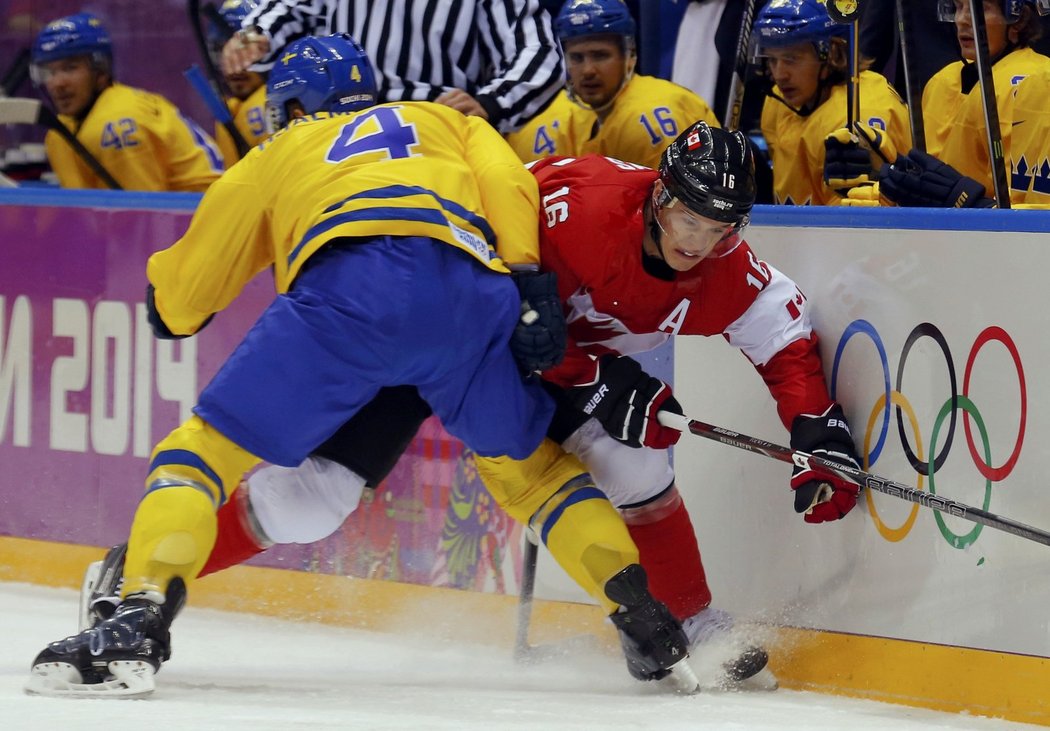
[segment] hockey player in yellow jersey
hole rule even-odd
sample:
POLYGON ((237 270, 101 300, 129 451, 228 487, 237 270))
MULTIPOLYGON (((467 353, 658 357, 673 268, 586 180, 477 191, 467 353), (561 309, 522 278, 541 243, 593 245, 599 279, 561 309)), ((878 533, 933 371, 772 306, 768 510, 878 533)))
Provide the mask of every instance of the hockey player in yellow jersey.
MULTIPOLYGON (((1012 131, 1005 155, 1012 207, 1041 209, 1050 208, 1050 106, 1046 103, 1050 95, 1050 69, 1044 68, 1027 76, 1017 85, 1013 94, 1007 95, 1000 113, 1000 123, 1010 127, 1012 131)), ((994 207, 997 203, 992 197, 992 189, 987 182, 962 173, 957 168, 914 148, 908 155, 899 157, 892 166, 883 166, 880 175, 880 189, 883 195, 901 205, 927 207, 994 207)))
MULTIPOLYGON (((182 239, 148 260, 147 317, 157 337, 178 338, 198 333, 257 273, 272 266, 278 295, 201 394, 192 417, 156 445, 128 543, 121 602, 111 618, 43 650, 34 663, 28 689, 41 694, 144 695, 153 690, 153 674, 170 655, 169 626, 216 540, 216 509, 227 501, 245 473, 261 460, 293 468, 386 386, 413 385, 445 427, 478 455, 478 471, 509 515, 532 526, 562 566, 607 610, 621 633, 630 671, 641 680, 674 674, 688 675, 686 634, 666 606, 652 598, 624 520, 576 459, 546 437, 555 403, 535 379, 524 379, 510 349, 524 304, 508 269, 538 263, 538 186, 490 124, 431 102, 376 105, 375 77, 363 51, 348 35, 301 39, 281 52, 268 83, 268 114, 281 129, 224 174, 206 193, 182 239)), ((535 318, 563 318, 560 309, 535 318)))
MULTIPOLYGON (((264 73, 250 69, 241 72, 226 74, 224 78, 231 95, 226 102, 236 128, 249 147, 254 147, 268 137, 269 133, 265 114, 266 94, 266 77, 264 73)), ((253 0, 224 0, 209 27, 209 44, 216 59, 221 59, 222 44, 234 33, 239 30, 243 19, 258 4, 253 0), (216 27, 221 19, 223 27, 216 27)), ((230 167, 241 158, 232 136, 222 124, 216 122, 214 138, 222 154, 226 167, 230 167)))
POLYGON ((552 155, 579 155, 594 153, 653 168, 657 168, 663 151, 683 129, 700 119, 717 128, 718 120, 705 101, 689 90, 665 80, 636 74, 635 23, 622 0, 569 0, 562 7, 553 24, 566 60, 567 86, 546 111, 507 139, 525 162, 552 155))
MULTIPOLYGON (((222 173, 224 163, 213 139, 162 96, 116 83, 113 79, 111 40, 101 21, 93 15, 82 13, 54 20, 36 37, 31 54, 33 78, 44 87, 62 121, 124 189, 155 191, 203 191, 222 173)), ((55 131, 49 131, 44 141, 49 160, 63 188, 103 188, 108 187, 55 131)))
MULTIPOLYGON (((772 0, 757 16, 753 34, 758 55, 764 59, 775 86, 762 107, 761 128, 768 145, 773 166, 775 201, 784 204, 836 205, 843 200, 845 188, 870 181, 863 175, 851 180, 843 179, 839 166, 842 159, 859 154, 869 168, 877 170, 880 159, 859 146, 860 142, 844 129, 847 123, 848 45, 848 26, 832 22, 823 3, 813 0, 772 0)), ((911 142, 907 111, 903 102, 882 75, 866 70, 859 75, 859 121, 889 161, 895 158, 898 150, 909 150, 911 142)))
MULTIPOLYGON (((976 70, 972 23, 968 3, 961 0, 941 0, 941 20, 954 21, 963 59, 948 65, 930 79, 923 94, 923 112, 926 123, 927 152, 966 175, 979 181, 991 190, 992 178, 982 97, 976 70)), ((999 112, 1004 155, 1008 155, 1012 129, 1003 112, 1016 87, 1027 75, 1050 68, 1050 58, 1029 47, 1043 33, 1035 0, 989 0, 983 4, 997 108, 999 112)))

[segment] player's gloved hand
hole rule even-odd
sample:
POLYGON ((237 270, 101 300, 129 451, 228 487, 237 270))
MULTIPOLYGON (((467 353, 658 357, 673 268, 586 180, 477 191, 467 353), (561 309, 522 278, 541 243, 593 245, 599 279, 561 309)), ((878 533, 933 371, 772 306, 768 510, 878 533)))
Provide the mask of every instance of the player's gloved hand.
POLYGON ((683 415, 682 408, 672 394, 671 388, 666 383, 645 373, 638 362, 629 357, 609 354, 600 357, 594 380, 590 383, 576 386, 570 390, 570 396, 577 407, 599 421, 613 438, 635 448, 644 446, 656 449, 665 449, 675 444, 680 437, 680 431, 662 426, 657 419, 657 411, 664 410, 683 415))
POLYGON ((876 207, 884 205, 880 195, 880 187, 877 181, 871 184, 855 186, 846 191, 846 196, 838 201, 838 205, 850 207, 876 207))
POLYGON ((825 184, 834 189, 845 189, 872 182, 876 178, 879 167, 896 156, 896 151, 886 135, 880 130, 867 124, 856 122, 853 130, 846 128, 837 129, 825 138, 825 159, 823 176, 825 184))
POLYGON ((558 292, 556 276, 553 272, 543 273, 527 271, 512 273, 512 277, 518 288, 522 301, 522 316, 511 336, 510 345, 512 353, 520 368, 525 372, 540 371, 557 365, 564 357, 567 345, 567 327, 562 305, 558 292))
MULTIPOLYGON (((173 333, 163 321, 156 306, 155 299, 155 289, 152 284, 147 284, 146 297, 147 320, 155 337, 159 339, 173 340, 174 339, 181 339, 189 337, 197 333, 179 335, 173 333)), ((197 331, 198 332, 208 325, 214 315, 212 315, 205 320, 197 331)))
MULTIPOLYGON (((808 523, 817 523, 841 519, 856 505, 860 487, 828 470, 815 466, 805 468, 795 465, 790 485, 794 493, 794 506, 796 513, 805 513, 804 520, 808 523)), ((858 458, 848 424, 840 405, 834 402, 822 415, 801 414, 795 418, 792 425, 790 444, 792 449, 833 460, 858 468, 858 458)))
POLYGON ((881 194, 899 206, 920 207, 990 207, 995 204, 985 197, 985 188, 981 183, 960 173, 949 165, 928 154, 913 148, 907 155, 898 156, 892 165, 882 165, 879 175, 881 194))

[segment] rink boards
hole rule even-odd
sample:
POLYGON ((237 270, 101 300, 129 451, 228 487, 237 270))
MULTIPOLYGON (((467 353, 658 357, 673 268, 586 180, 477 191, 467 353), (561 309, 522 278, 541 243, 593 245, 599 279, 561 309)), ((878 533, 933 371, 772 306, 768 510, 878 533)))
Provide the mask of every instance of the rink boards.
MULTIPOLYGON (((1042 497, 1049 431, 1044 364, 1049 357, 1043 300, 1048 216, 1038 212, 761 209, 748 236, 759 256, 794 279, 810 301, 830 383, 847 414, 871 472, 1050 531, 1050 507, 1042 497)), ((1048 547, 879 494, 866 493, 859 508, 838 524, 806 525, 792 510, 785 464, 687 435, 674 453, 680 487, 690 507, 717 604, 750 621, 785 627, 773 661, 784 684, 1050 724, 1050 711, 1041 696, 1050 675, 1048 547)), ((175 343, 153 341, 143 317, 144 259, 183 232, 197 197, 177 194, 37 193, 0 193, 5 265, 0 272, 0 531, 1 578, 75 585, 89 548, 122 540, 140 492, 146 459, 154 442, 187 415, 195 396, 273 293, 265 273, 199 337, 175 343)), ((334 537, 312 547, 285 547, 254 563, 298 571, 240 570, 217 588, 203 581, 193 600, 220 603, 246 595, 254 610, 283 613, 296 609, 285 584, 349 607, 337 620, 365 624, 421 592, 446 597, 465 629, 475 630, 479 613, 492 612, 501 642, 510 622, 519 575, 520 531, 488 502, 464 449, 431 422, 384 485, 334 537), (436 587, 473 590, 444 595, 436 587)), ((740 354, 720 339, 679 338, 674 345, 673 376, 677 398, 693 417, 785 445, 788 439, 764 385, 740 354)), ((549 616, 560 629, 600 625, 594 606, 543 603, 538 629, 549 616)), ((544 555, 536 591, 544 599, 582 601, 565 576, 544 555)), ((646 365, 670 378, 669 348, 646 365)))

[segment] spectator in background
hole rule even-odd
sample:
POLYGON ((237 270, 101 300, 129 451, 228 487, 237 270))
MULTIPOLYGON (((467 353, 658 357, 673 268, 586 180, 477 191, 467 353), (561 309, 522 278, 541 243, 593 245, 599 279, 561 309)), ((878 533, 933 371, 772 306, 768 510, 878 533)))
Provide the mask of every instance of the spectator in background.
MULTIPOLYGON (((774 194, 777 204, 837 205, 851 186, 871 182, 880 159, 863 147, 856 136, 845 128, 848 116, 849 54, 848 42, 849 26, 832 22, 823 3, 813 0, 772 0, 758 15, 753 33, 759 57, 763 57, 775 85, 763 105, 761 126, 773 162, 774 194)), ((858 118, 869 142, 888 160, 895 159, 897 151, 912 147, 906 106, 883 76, 865 69, 860 75, 860 108, 858 118)))
POLYGON ((562 65, 550 25, 550 17, 535 0, 467 0, 454 4, 437 0, 391 0, 381 14, 368 0, 264 0, 243 20, 242 29, 223 49, 223 71, 228 74, 243 71, 256 61, 271 65, 280 49, 295 39, 312 34, 348 32, 360 41, 377 69, 380 101, 427 100, 445 104, 467 115, 483 117, 502 133, 513 131, 546 106, 561 85, 562 65))
MULTIPOLYGON (((1050 104, 1050 68, 1043 68, 1024 78, 1015 88, 1015 93, 1006 95, 999 122, 1012 130, 1005 156, 1008 167, 1011 206, 1021 208, 1050 208, 1050 104)), ((985 183, 961 173, 952 166, 918 150, 913 150, 905 157, 899 157, 892 166, 884 165, 879 175, 882 195, 900 205, 931 207, 994 207, 996 203, 985 183)))
POLYGON ((569 0, 562 7, 554 23, 556 36, 562 47, 567 71, 567 87, 547 109, 518 132, 507 136, 510 144, 525 162, 552 155, 579 155, 594 153, 656 169, 665 148, 690 124, 702 120, 714 127, 718 126, 717 118, 705 101, 687 89, 662 79, 634 74, 636 55, 636 25, 623 0, 569 0))
MULTIPOLYGON (((911 61, 915 76, 913 80, 920 93, 932 76, 947 64, 957 59, 959 55, 954 29, 940 21, 938 7, 940 0, 910 0, 907 14, 907 40, 911 45, 911 61)), ((886 76, 903 97, 906 93, 903 59, 900 50, 895 0, 867 0, 862 9, 859 23, 861 55, 872 59, 871 68, 886 76)))
MULTIPOLYGON (((251 148, 270 136, 265 112, 266 100, 266 73, 250 68, 237 73, 225 74, 224 79, 231 95, 226 101, 237 130, 251 148)), ((221 57, 222 47, 231 36, 240 29, 242 21, 257 4, 255 0, 224 0, 218 10, 219 15, 224 22, 223 26, 217 27, 218 18, 209 23, 208 36, 210 49, 214 57, 221 57)), ((241 158, 234 139, 224 126, 217 122, 215 126, 215 138, 228 169, 241 158)))
MULTIPOLYGON (((946 0, 941 2, 942 20, 953 22, 963 60, 949 64, 931 78, 923 94, 923 110, 926 129, 927 152, 979 181, 991 190, 992 178, 982 97, 978 77, 973 29, 968 0, 946 0)), ((985 0, 983 5, 997 109, 1003 110, 1016 85, 1029 74, 1050 67, 1050 59, 1029 47, 1042 33, 1035 0, 985 0)), ((1005 152, 1009 150, 1011 124, 999 122, 1005 152)))
MULTIPOLYGON (((112 40, 100 20, 89 13, 79 13, 50 22, 36 38, 31 55, 33 81, 44 87, 63 123, 124 189, 166 191, 203 191, 223 172, 223 160, 212 139, 165 98, 152 93, 119 84, 113 80, 112 40)), ((104 188, 108 187, 57 133, 49 130, 45 139, 48 158, 63 188, 104 188)))

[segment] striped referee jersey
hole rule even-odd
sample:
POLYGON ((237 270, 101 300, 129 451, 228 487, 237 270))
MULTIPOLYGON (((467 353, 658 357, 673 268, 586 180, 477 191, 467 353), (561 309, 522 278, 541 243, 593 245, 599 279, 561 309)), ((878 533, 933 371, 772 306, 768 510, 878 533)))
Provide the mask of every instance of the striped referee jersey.
POLYGON ((348 32, 361 43, 375 66, 381 101, 433 100, 446 90, 462 89, 475 98, 488 113, 489 121, 501 132, 515 131, 545 106, 563 85, 564 73, 560 51, 554 36, 548 12, 539 8, 538 0, 260 0, 259 5, 244 19, 243 28, 256 27, 270 38, 272 51, 261 65, 271 65, 282 47, 303 36, 348 32))

